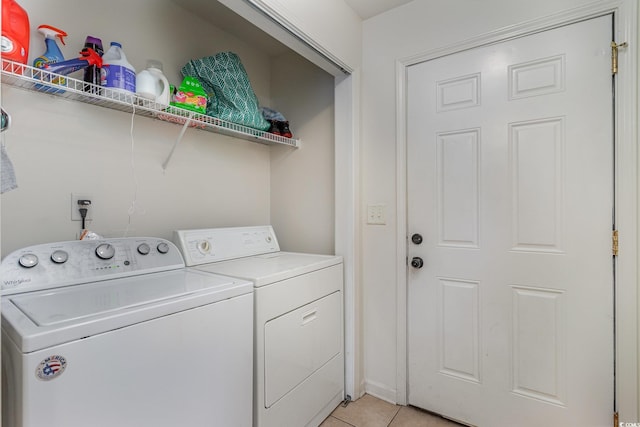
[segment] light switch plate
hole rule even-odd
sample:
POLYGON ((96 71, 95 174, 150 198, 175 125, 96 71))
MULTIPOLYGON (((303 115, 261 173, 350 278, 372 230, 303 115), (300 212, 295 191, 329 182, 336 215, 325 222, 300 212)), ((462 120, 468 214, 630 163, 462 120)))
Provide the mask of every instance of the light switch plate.
POLYGON ((386 206, 383 204, 378 204, 376 205, 367 205, 367 224, 380 225, 386 225, 386 206))

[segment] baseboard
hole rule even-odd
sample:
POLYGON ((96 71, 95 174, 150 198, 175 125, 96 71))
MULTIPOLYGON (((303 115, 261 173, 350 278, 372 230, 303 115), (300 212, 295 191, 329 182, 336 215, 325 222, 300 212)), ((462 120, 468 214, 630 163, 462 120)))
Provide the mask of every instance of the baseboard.
POLYGON ((365 393, 366 393, 383 400, 393 404, 397 404, 396 389, 391 389, 381 384, 369 381, 365 381, 364 387, 365 393))

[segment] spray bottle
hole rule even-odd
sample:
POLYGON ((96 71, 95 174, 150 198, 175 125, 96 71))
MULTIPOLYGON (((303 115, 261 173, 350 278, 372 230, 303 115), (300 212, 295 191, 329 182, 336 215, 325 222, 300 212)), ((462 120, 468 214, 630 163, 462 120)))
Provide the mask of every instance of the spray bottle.
POLYGON ((67 75, 77 71, 91 67, 101 68, 102 64, 102 59, 96 51, 90 48, 84 48, 80 53, 80 57, 72 59, 53 63, 45 63, 43 66, 44 69, 53 73, 63 75, 67 75))
MULTIPOLYGON (((45 38, 46 51, 32 62, 35 68, 45 68, 45 64, 51 64, 64 61, 64 56, 57 44, 55 38, 58 37, 63 45, 65 45, 64 39, 68 34, 60 29, 47 25, 39 25, 38 30, 45 38)), ((51 79, 51 83, 58 84, 63 86, 66 85, 66 79, 58 77, 51 79)), ((40 85, 35 85, 39 89, 45 88, 40 85)), ((47 82, 50 79, 46 78, 47 82)))

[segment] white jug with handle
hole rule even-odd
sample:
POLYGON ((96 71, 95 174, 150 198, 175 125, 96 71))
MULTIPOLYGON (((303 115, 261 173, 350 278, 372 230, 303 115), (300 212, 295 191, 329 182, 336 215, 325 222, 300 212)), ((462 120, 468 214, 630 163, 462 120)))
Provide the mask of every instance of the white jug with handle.
POLYGON ((162 71, 162 65, 159 61, 149 60, 146 69, 137 74, 136 79, 136 94, 141 97, 154 101, 160 108, 166 108, 170 103, 170 86, 168 81, 162 71))

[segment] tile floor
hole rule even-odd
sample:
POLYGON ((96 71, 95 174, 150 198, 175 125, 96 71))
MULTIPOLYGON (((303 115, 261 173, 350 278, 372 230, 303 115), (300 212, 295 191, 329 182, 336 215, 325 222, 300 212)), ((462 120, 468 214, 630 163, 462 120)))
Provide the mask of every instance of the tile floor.
POLYGON ((340 404, 324 422, 319 427, 461 427, 461 425, 413 407, 395 405, 366 394, 358 400, 349 403, 345 408, 340 404))

